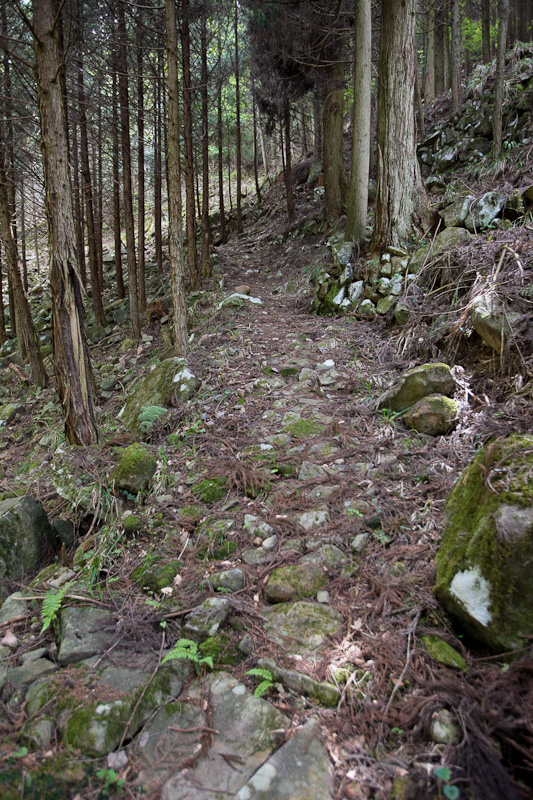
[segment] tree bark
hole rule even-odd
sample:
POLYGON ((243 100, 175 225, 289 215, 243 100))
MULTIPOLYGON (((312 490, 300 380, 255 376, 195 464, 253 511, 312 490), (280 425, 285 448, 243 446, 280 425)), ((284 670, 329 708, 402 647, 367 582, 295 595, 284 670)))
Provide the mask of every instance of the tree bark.
POLYGON ((201 8, 201 94, 202 138, 202 203, 201 226, 201 261, 203 277, 209 278, 211 274, 210 256, 211 242, 211 234, 209 218, 209 139, 208 116, 208 80, 207 57, 207 19, 206 0, 203 0, 201 8))
POLYGON ((133 339, 140 339, 140 329, 139 306, 134 223, 132 191, 131 158, 130 125, 128 86, 128 75, 126 51, 126 29, 124 9, 124 0, 120 0, 118 4, 118 40, 119 88, 120 107, 123 174, 123 198, 125 218, 126 239, 130 316, 133 339))
POLYGON ((427 41, 426 64, 426 68, 424 90, 424 97, 426 106, 433 102, 435 98, 435 0, 428 0, 427 13, 427 41))
POLYGON ((138 186, 137 201, 137 241, 138 245, 137 252, 138 258, 137 267, 138 279, 139 311, 144 314, 146 307, 145 255, 145 160, 144 131, 144 117, 145 113, 144 104, 143 48, 143 35, 140 20, 137 29, 137 134, 138 138, 137 179, 138 186))
POLYGON ((407 0, 399 4, 394 0, 383 0, 379 68, 377 134, 378 162, 377 191, 375 219, 372 243, 374 250, 381 250, 391 245, 404 246, 410 239, 413 232, 429 223, 429 208, 428 199, 422 182, 416 153, 414 112, 415 28, 416 0, 407 0))
POLYGON ((222 244, 227 243, 227 235, 225 214, 223 160, 223 124, 222 101, 222 87, 223 83, 222 64, 221 30, 219 25, 217 36, 218 60, 218 68, 219 72, 218 77, 217 100, 217 133, 218 155, 218 184, 219 202, 220 224, 220 236, 222 244))
POLYGON ((190 57, 190 5, 189 0, 182 0, 182 18, 181 31, 183 78, 183 126, 184 148, 185 193, 186 205, 186 228, 188 263, 192 290, 200 289, 201 284, 198 267, 196 232, 195 194, 194 177, 194 159, 192 113, 192 87, 190 57))
POLYGON ((117 69, 116 62, 113 66, 112 87, 112 149, 113 165, 112 169, 113 177, 113 223, 114 245, 115 272, 118 298, 123 299, 126 295, 124 283, 122 263, 121 222, 120 199, 120 168, 119 161, 120 157, 119 142, 119 127, 117 77, 117 69))
POLYGON ((12 288, 18 321, 17 332, 17 338, 20 352, 26 354, 29 361, 33 379, 40 387, 45 387, 49 381, 42 360, 37 337, 19 268, 17 248, 17 244, 13 236, 12 219, 7 189, 7 179, 5 165, 5 148, 4 143, 0 134, 0 226, 4 246, 5 258, 10 284, 12 288))
POLYGON ((352 111, 352 142, 350 187, 348 201, 345 240, 363 242, 366 235, 370 149, 371 95, 371 0, 359 0, 355 4, 355 20, 353 81, 354 99, 352 111))
MULTIPOLYGON (((81 168, 83 183, 82 191, 85 201, 90 273, 92 293, 92 303, 97 325, 103 327, 107 324, 103 306, 99 275, 93 193, 93 183, 90 169, 86 109, 86 102, 84 85, 83 62, 81 50, 78 55, 77 76, 78 100, 80 131, 81 161, 81 168)), ((78 22, 81 49, 83 39, 83 25, 81 3, 78 3, 78 22)))
POLYGON ((178 356, 185 356, 187 351, 187 332, 184 281, 183 241, 182 226, 180 146, 179 93, 178 63, 176 18, 174 0, 165 0, 166 21, 168 80, 168 185, 169 213, 169 248, 174 318, 175 348, 178 356))
POLYGON ((50 281, 52 304, 54 365, 58 392, 63 409, 67 439, 71 444, 89 445, 97 440, 97 429, 93 407, 92 373, 84 328, 84 315, 73 219, 71 191, 68 168, 68 150, 62 92, 58 75, 62 56, 58 46, 55 4, 53 0, 32 0, 37 82, 41 125, 41 145, 45 180, 46 206, 49 234, 50 266, 50 281))
POLYGON ((452 76, 452 113, 457 112, 462 101, 462 91, 461 82, 462 74, 461 51, 461 21, 460 0, 452 0, 451 8, 452 38, 451 46, 452 76))
POLYGON ((491 36, 490 13, 490 0, 482 0, 481 4, 482 18, 482 39, 483 61, 486 63, 490 62, 492 57, 491 52, 491 36))
POLYGON ((510 1, 508 0, 499 0, 498 5, 498 14, 499 20, 497 50, 497 59, 495 81, 495 88, 493 112, 493 138, 492 157, 495 158, 501 154, 503 133, 502 128, 502 114, 505 60, 510 1))
POLYGON ((238 2, 235 0, 234 11, 235 59, 235 101, 236 123, 236 231, 238 235, 243 231, 241 202, 242 190, 242 164, 241 141, 241 125, 240 102, 240 72, 239 49, 238 20, 238 2))
POLYGON ((158 73, 154 80, 155 109, 154 130, 154 227, 155 253, 159 277, 163 277, 162 223, 162 134, 161 111, 161 83, 158 76, 163 74, 163 55, 160 51, 158 55, 158 73))
POLYGON ((286 191, 288 221, 293 222, 295 215, 295 207, 292 180, 292 167, 291 144, 291 128, 290 124, 291 120, 290 105, 288 98, 285 102, 282 123, 282 136, 285 140, 285 155, 284 172, 286 191))
POLYGON ((343 151, 343 122, 344 64, 340 53, 336 61, 327 67, 327 84, 323 118, 323 157, 326 217, 328 221, 332 222, 339 217, 343 210, 347 192, 347 179, 344 166, 343 151))

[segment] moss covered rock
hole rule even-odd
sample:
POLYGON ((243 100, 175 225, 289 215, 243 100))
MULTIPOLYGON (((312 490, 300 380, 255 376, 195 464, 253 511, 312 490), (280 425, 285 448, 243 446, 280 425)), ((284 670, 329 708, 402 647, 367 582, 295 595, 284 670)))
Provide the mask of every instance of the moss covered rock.
POLYGON ((455 425, 459 407, 456 401, 443 395, 433 394, 418 401, 415 406, 403 415, 403 419, 407 426, 419 432, 433 436, 444 435, 450 432, 455 425))
POLYGON ((35 569, 43 555, 47 546, 53 544, 53 533, 47 517, 41 505, 28 495, 20 498, 7 499, 0 502, 0 602, 9 594, 6 583, 7 580, 20 580, 29 572, 35 569))
POLYGON ((322 567, 315 564, 301 564, 276 568, 271 574, 265 588, 266 600, 271 603, 281 603, 304 599, 312 596, 327 583, 327 577, 322 567))
POLYGON ((192 491, 198 499, 205 503, 215 503, 221 501, 226 496, 227 490, 226 488, 227 480, 226 476, 220 476, 210 479, 205 479, 199 482, 192 487, 192 491))
POLYGON ((403 412, 415 405, 418 401, 429 395, 436 394, 447 396, 455 390, 455 381, 447 364, 441 363, 428 363, 405 371, 396 384, 383 395, 379 402, 379 409, 386 408, 399 413, 403 412))
POLYGON ((125 491, 134 495, 148 488, 157 468, 157 460, 143 444, 135 443, 124 449, 115 468, 111 474, 111 481, 115 490, 125 491))
POLYGON ((450 497, 446 509, 447 522, 437 556, 436 596, 449 613, 457 619, 461 627, 494 652, 512 651, 527 646, 533 634, 533 583, 531 579, 531 565, 533 558, 533 483, 530 478, 533 467, 533 436, 514 436, 488 444, 467 467, 450 497))
POLYGON ((185 402, 191 399, 197 391, 199 381, 189 370, 184 359, 176 358, 170 358, 164 360, 138 384, 131 391, 125 405, 118 414, 122 421, 133 433, 142 434, 139 418, 143 409, 156 406, 163 407, 170 405, 173 397, 185 402))

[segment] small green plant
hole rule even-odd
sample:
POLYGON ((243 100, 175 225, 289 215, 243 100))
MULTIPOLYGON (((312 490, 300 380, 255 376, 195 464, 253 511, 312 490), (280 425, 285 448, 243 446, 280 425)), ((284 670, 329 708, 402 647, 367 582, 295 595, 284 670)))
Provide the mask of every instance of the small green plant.
POLYGON ((181 659, 185 659, 194 664, 197 674, 199 674, 202 665, 206 665, 213 669, 213 660, 211 656, 207 656, 201 657, 198 651, 198 645, 195 641, 181 637, 176 643, 173 648, 163 659, 161 663, 163 664, 170 660, 181 659))
POLYGON ((65 595, 71 583, 69 582, 62 586, 59 590, 54 592, 49 591, 44 598, 41 610, 41 618, 43 622, 41 633, 47 630, 50 625, 56 621, 58 613, 60 609, 65 595))
POLYGON ((254 695, 257 699, 268 693, 274 687, 274 679, 272 674, 269 670, 260 668, 252 668, 244 674, 262 679, 255 689, 254 695))
POLYGON ((114 769, 108 768, 110 769, 102 769, 96 772, 96 776, 105 783, 102 788, 103 795, 107 795, 111 789, 118 791, 121 795, 124 789, 125 780, 120 778, 114 769))
POLYGON ((348 508, 347 511, 348 515, 354 517, 362 518, 364 515, 359 509, 353 508, 348 508))
POLYGON ((460 794, 459 788, 451 783, 451 771, 449 767, 440 767, 434 771, 433 775, 437 778, 439 785, 439 790, 442 786, 442 793, 447 800, 456 800, 459 798, 460 794))

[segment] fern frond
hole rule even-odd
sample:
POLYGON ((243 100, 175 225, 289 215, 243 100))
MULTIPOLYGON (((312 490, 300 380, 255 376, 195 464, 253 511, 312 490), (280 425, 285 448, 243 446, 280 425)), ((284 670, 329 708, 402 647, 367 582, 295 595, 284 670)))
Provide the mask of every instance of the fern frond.
POLYGON ((41 633, 47 630, 51 623, 55 620, 60 609, 65 595, 70 585, 70 581, 63 586, 56 592, 49 591, 44 598, 41 610, 41 618, 43 622, 41 633))
POLYGON ((198 644, 192 640, 188 639, 179 639, 174 646, 174 647, 163 659, 161 663, 163 664, 168 661, 178 659, 187 659, 198 664, 199 660, 198 651, 198 644))
POLYGON ((273 686, 273 681, 265 680, 259 683, 254 692, 254 697, 259 698, 268 693, 273 686))
POLYGON ((249 670, 244 674, 254 677, 258 677, 261 678, 265 681, 272 683, 274 679, 272 674, 269 670, 261 668, 253 668, 249 670))

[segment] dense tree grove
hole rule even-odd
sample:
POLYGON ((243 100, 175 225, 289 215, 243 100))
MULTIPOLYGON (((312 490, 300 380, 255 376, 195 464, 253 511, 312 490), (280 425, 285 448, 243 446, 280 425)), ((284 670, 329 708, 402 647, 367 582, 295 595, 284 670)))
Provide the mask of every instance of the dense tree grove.
MULTIPOLYGON (((121 0, 31 0, 0 0, 0 215, 1 251, 0 342, 17 336, 21 358, 28 361, 36 384, 47 383, 27 306, 28 274, 39 275, 48 264, 54 322, 54 359, 56 379, 71 442, 89 443, 97 437, 92 411, 91 371, 84 329, 87 314, 99 325, 105 325, 105 302, 128 295, 132 337, 139 338, 147 302, 146 265, 153 262, 161 277, 172 274, 176 351, 183 355, 186 345, 184 286, 198 289, 209 276, 211 246, 247 225, 241 202, 248 193, 261 202, 261 186, 278 171, 282 172, 289 223, 294 217, 294 164, 301 159, 323 197, 326 220, 333 225, 348 210, 346 238, 378 249, 422 233, 430 225, 416 159, 416 125, 423 127, 423 110, 441 93, 450 91, 453 112, 459 107, 466 78, 478 64, 503 55, 506 45, 531 38, 533 0, 409 0, 402 4, 385 0, 286 0, 166 0, 165 5, 147 0, 141 5, 121 0), (367 224, 368 176, 377 180, 377 201, 372 230, 367 224), (115 280, 104 280, 104 240, 114 252, 115 280), (168 224, 170 263, 164 244, 168 224)), ((501 147, 501 98, 494 113, 494 157, 501 147)))

